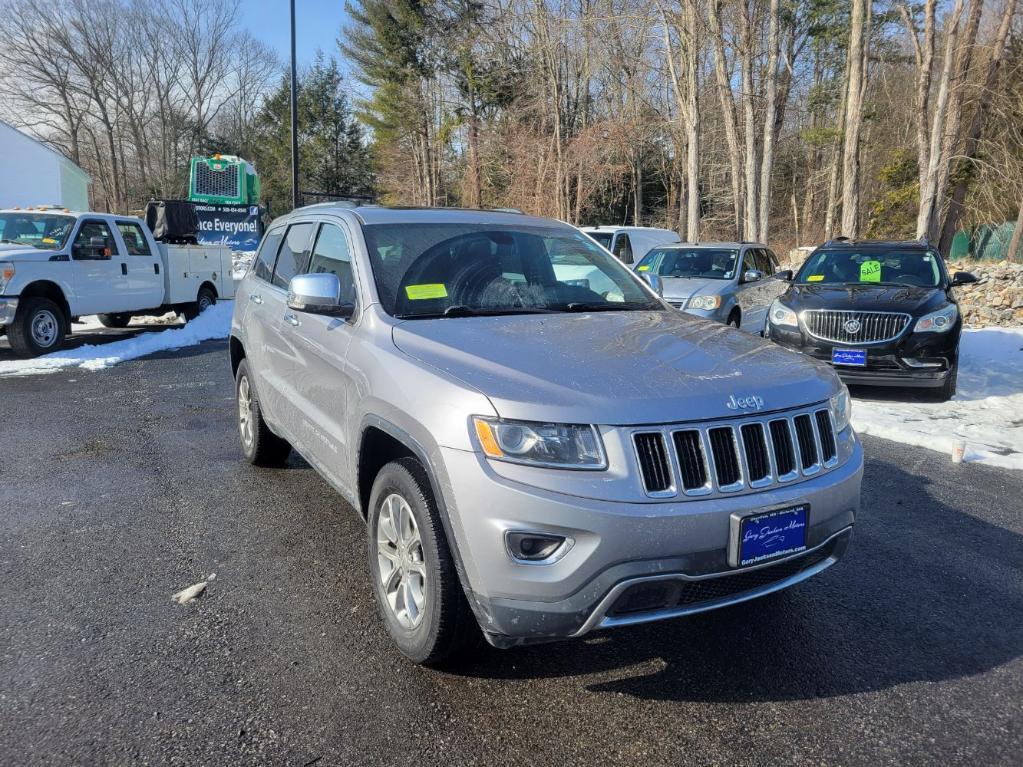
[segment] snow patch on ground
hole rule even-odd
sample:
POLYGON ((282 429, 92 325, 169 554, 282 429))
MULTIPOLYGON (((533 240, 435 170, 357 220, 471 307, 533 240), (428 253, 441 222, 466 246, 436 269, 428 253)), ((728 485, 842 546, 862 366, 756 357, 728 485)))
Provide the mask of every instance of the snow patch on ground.
MULTIPOLYGON (((865 399, 859 396, 865 390, 857 390, 854 396, 852 423, 858 432, 938 451, 951 458, 953 443, 961 439, 966 445, 964 460, 1023 470, 1023 328, 989 328, 964 330, 961 341, 957 393, 951 402, 939 403, 880 400, 891 395, 882 389, 870 390, 865 399)), ((894 396, 905 397, 905 390, 899 390, 894 396)))
MULTIPOLYGON (((119 363, 159 352, 178 349, 195 345, 208 340, 226 338, 229 334, 234 301, 223 301, 206 310, 196 319, 182 327, 141 334, 118 341, 99 345, 88 345, 32 359, 0 362, 0 376, 16 376, 46 373, 68 368, 78 368, 86 370, 98 370, 108 368, 119 363)), ((82 327, 75 325, 76 331, 82 327)))

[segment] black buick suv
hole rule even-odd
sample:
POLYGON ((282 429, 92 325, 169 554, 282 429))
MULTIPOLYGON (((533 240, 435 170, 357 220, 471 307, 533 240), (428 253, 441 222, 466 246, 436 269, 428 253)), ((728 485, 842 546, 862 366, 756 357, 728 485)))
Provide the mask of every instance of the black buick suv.
POLYGON ((791 286, 771 305, 764 332, 765 336, 786 347, 830 363, 846 384, 927 387, 943 402, 955 393, 962 318, 953 288, 977 281, 973 275, 962 271, 950 277, 938 251, 924 241, 903 242, 832 240, 817 248, 793 277, 791 286))

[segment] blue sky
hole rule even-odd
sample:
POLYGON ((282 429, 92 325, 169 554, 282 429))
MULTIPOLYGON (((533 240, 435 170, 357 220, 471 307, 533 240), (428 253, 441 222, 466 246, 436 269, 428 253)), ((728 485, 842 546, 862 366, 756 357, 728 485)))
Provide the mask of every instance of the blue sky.
MULTIPOLYGON (((313 61, 316 50, 320 49, 328 56, 339 57, 335 40, 346 17, 343 0, 296 0, 296 47, 299 66, 308 65, 313 61)), ((289 0, 242 0, 240 6, 243 24, 256 37, 273 47, 285 63, 289 60, 290 39, 289 0)))

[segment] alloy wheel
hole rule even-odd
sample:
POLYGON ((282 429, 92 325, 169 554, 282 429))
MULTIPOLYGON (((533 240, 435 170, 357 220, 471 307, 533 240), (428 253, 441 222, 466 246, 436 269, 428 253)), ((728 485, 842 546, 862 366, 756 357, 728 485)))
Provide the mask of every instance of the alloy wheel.
POLYGON ((247 376, 243 376, 239 381, 238 394, 238 414, 240 435, 244 446, 250 448, 253 441, 253 423, 251 395, 250 386, 247 376))
POLYGON ((388 606, 402 627, 406 629, 414 629, 422 620, 426 602, 427 579, 422 538, 411 508, 406 500, 398 494, 391 494, 384 499, 377 522, 377 542, 378 574, 388 606))

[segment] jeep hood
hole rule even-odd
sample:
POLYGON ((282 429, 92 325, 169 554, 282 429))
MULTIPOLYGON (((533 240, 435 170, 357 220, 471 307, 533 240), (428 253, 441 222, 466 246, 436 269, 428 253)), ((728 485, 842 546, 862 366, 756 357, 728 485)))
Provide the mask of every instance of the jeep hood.
POLYGON ((6 243, 0 243, 0 261, 24 263, 25 262, 47 262, 57 251, 39 249, 6 243))
POLYGON ((837 377, 828 367, 752 335, 676 311, 623 311, 590 313, 407 320, 393 327, 393 341, 401 351, 479 390, 489 398, 502 418, 615 425, 646 424, 706 419, 741 414, 725 406, 730 397, 760 396, 767 412, 825 400, 838 389, 837 377))

